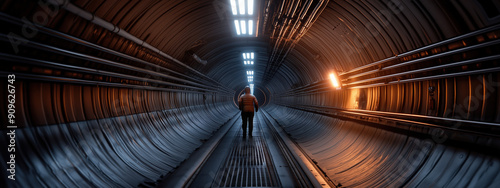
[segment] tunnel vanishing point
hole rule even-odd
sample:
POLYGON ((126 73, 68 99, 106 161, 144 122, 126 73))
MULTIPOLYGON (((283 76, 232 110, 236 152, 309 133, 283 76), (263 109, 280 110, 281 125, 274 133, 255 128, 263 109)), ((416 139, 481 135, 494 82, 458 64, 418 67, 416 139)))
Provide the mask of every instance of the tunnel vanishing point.
POLYGON ((0 129, 1 187, 377 187, 500 187, 500 0, 169 0, 0 0, 0 129), (255 112, 253 137, 244 137, 237 101, 246 86, 250 86, 260 105, 259 111, 255 112))

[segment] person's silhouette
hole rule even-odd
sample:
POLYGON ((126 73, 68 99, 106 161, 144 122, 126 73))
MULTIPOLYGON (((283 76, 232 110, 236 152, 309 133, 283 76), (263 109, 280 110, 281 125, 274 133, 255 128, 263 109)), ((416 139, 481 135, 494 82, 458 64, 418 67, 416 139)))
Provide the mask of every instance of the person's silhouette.
POLYGON ((241 95, 238 100, 239 106, 240 111, 241 109, 241 115, 243 123, 242 125, 243 131, 243 137, 245 137, 247 132, 247 122, 248 120, 249 130, 248 134, 250 137, 252 136, 253 126, 254 108, 256 113, 258 110, 258 102, 255 96, 251 94, 250 89, 251 88, 247 86, 246 88, 245 86, 245 94, 241 95))

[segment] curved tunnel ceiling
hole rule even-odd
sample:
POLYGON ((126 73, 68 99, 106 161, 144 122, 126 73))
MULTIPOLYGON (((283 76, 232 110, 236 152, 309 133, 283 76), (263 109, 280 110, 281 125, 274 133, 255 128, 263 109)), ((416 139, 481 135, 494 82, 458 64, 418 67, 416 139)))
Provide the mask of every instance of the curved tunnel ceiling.
MULTIPOLYGON (((475 2, 410 1, 330 1, 309 30, 286 58, 285 62, 291 71, 288 76, 280 76, 273 81, 281 84, 280 78, 286 79, 290 76, 301 79, 285 82, 298 86, 325 79, 329 71, 334 70, 342 72, 433 43, 496 23, 498 19, 485 23, 488 19, 479 3, 475 2)), ((180 60, 236 90, 246 85, 244 71, 239 54, 243 51, 251 49, 258 53, 258 61, 256 69, 256 79, 257 85, 265 86, 269 83, 259 83, 267 62, 270 49, 269 36, 265 31, 260 31, 257 38, 236 37, 233 30, 229 2, 220 0, 212 1, 117 1, 71 1, 76 5, 114 24, 175 58, 180 60), (192 60, 188 53, 193 52, 203 59, 208 61, 208 65, 202 65, 192 60)), ((263 28, 265 3, 260 3, 259 28, 263 28)), ((68 27, 69 18, 63 18, 56 24, 68 27)))
POLYGON ((246 76, 241 57, 241 52, 251 50, 257 53, 258 60, 257 69, 263 66, 267 59, 267 45, 265 37, 252 38, 235 36, 228 1, 199 1, 195 0, 187 1, 120 1, 76 1, 72 3, 114 24, 175 58, 180 60, 197 69, 233 89, 239 91, 243 86, 247 85, 246 76), (194 61, 188 53, 194 53, 208 62, 205 66, 194 61))

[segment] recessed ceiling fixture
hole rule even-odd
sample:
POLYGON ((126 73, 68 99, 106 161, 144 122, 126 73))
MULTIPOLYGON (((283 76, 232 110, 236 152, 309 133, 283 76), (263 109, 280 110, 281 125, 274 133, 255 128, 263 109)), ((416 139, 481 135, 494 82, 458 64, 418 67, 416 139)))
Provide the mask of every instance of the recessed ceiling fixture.
POLYGON ((236 31, 237 35, 241 35, 240 26, 239 28, 240 25, 238 20, 234 20, 235 26, 236 31))
POLYGON ((246 52, 242 53, 242 54, 244 62, 244 65, 253 65, 254 63, 254 59, 255 57, 254 52, 246 52))
POLYGON ((230 0, 231 7, 231 11, 233 15, 235 20, 235 24, 236 34, 239 36, 255 36, 255 31, 253 30, 257 27, 254 26, 254 1, 252 0, 230 0))
POLYGON ((233 16, 234 15, 237 15, 237 11, 236 4, 235 0, 231 0, 230 2, 233 16))

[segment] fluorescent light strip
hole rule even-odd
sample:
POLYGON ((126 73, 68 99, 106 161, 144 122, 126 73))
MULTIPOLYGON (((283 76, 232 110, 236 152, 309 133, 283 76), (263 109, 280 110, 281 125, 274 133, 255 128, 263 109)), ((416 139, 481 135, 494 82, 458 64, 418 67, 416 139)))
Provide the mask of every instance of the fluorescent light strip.
POLYGON ((234 21, 237 35, 241 35, 240 29, 239 25, 240 26, 239 22, 240 21, 236 20, 234 21))
POLYGON ((254 4, 253 0, 247 0, 248 4, 248 13, 249 15, 253 15, 253 9, 254 5, 252 4, 254 4))
POLYGON ((249 34, 249 35, 253 35, 253 20, 249 20, 248 23, 248 27, 249 29, 248 28, 249 34))
POLYGON ((254 52, 251 52, 251 59, 254 59, 254 52))
POLYGON ((245 4, 244 0, 239 0, 238 3, 240 15, 245 15, 245 4))
POLYGON ((237 15, 237 11, 236 2, 235 0, 232 0, 230 1, 232 12, 233 15, 237 15))
POLYGON ((246 34, 246 24, 245 20, 240 20, 241 33, 244 34, 246 34))

